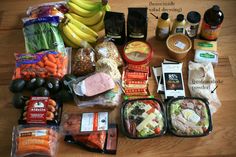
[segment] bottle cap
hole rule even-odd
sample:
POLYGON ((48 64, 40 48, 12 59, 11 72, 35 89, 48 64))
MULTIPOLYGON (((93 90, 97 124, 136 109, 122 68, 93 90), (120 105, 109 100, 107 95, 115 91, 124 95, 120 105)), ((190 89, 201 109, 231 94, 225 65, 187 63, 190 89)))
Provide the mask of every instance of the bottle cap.
POLYGON ((221 8, 217 5, 213 5, 212 10, 217 11, 221 10, 219 9, 221 8))
POLYGON ((184 20, 184 15, 182 14, 178 14, 176 19, 179 23, 180 22, 184 20))
POLYGON ((169 14, 165 12, 161 14, 161 17, 163 20, 167 20, 169 18, 169 14))
POLYGON ((188 13, 187 16, 187 20, 191 23, 199 23, 201 18, 201 17, 200 13, 199 13, 195 11, 192 11, 188 13))

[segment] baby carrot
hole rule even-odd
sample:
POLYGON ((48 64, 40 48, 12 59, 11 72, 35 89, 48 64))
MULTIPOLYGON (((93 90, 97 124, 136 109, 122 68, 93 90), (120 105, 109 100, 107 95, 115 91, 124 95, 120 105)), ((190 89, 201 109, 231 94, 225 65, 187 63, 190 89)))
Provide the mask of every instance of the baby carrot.
POLYGON ((56 68, 53 68, 49 66, 44 67, 47 69, 45 70, 49 70, 47 71, 53 74, 56 70, 56 68))
POLYGON ((50 67, 53 68, 57 68, 57 65, 54 63, 48 60, 46 62, 45 60, 45 65, 50 67))
POLYGON ((44 63, 41 61, 36 64, 40 66, 40 67, 44 67, 44 63))
POLYGON ((50 61, 54 63, 56 62, 56 60, 54 56, 52 55, 54 54, 48 54, 48 56, 47 56, 50 61))

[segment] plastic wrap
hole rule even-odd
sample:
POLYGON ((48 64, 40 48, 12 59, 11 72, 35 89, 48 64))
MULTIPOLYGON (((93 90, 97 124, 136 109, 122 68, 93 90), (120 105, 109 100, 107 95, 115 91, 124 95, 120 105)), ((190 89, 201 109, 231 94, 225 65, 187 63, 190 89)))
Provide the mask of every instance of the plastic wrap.
POLYGON ((62 54, 62 53, 55 51, 44 51, 34 54, 15 54, 16 62, 16 66, 15 71, 13 76, 13 80, 16 79, 22 78, 26 80, 37 77, 47 78, 50 77, 62 78, 65 74, 70 73, 71 69, 70 70, 71 50, 69 47, 66 52, 62 54))
POLYGON ((28 18, 24 18, 23 21, 24 24, 23 31, 25 42, 26 52, 31 53, 36 53, 40 51, 49 50, 55 50, 60 52, 64 52, 65 50, 65 46, 62 38, 58 28, 59 21, 59 17, 58 16, 55 16, 51 17, 43 17, 35 19, 28 18))
POLYGON ((29 17, 33 18, 37 18, 51 16, 59 16, 61 20, 62 19, 63 19, 65 13, 68 12, 68 8, 66 6, 66 1, 60 1, 58 2, 53 2, 38 4, 40 5, 30 6, 27 10, 27 12, 26 12, 29 17))
POLYGON ((39 155, 48 156, 52 157, 56 156, 57 147, 59 135, 58 134, 58 129, 57 127, 49 126, 42 126, 20 125, 13 128, 12 141, 12 147, 11 156, 14 157, 22 157, 30 155, 34 156, 39 155))

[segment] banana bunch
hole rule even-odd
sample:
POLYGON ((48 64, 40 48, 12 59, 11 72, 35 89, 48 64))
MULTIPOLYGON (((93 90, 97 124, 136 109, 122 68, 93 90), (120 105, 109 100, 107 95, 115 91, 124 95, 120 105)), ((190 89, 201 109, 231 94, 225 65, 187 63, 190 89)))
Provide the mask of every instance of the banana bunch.
POLYGON ((98 37, 98 32, 102 30, 104 27, 104 23, 103 21, 105 14, 106 11, 110 11, 110 7, 108 3, 104 4, 104 0, 97 1, 87 0, 69 0, 67 4, 68 4, 69 8, 69 12, 65 14, 65 17, 59 27, 60 30, 64 41, 67 46, 70 46, 74 48, 82 47, 86 47, 88 43, 92 44, 96 42, 98 37))

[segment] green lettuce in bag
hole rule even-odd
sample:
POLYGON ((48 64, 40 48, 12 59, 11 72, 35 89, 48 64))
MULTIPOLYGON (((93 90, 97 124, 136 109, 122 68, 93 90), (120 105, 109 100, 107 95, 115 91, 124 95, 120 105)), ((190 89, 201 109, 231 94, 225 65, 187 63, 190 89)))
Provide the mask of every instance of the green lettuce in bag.
POLYGON ((59 20, 59 16, 54 16, 52 17, 43 17, 35 19, 28 19, 30 18, 23 19, 24 25, 23 31, 24 35, 26 51, 29 53, 34 53, 46 50, 55 50, 60 52, 64 52, 65 50, 64 42, 58 29, 59 20))

